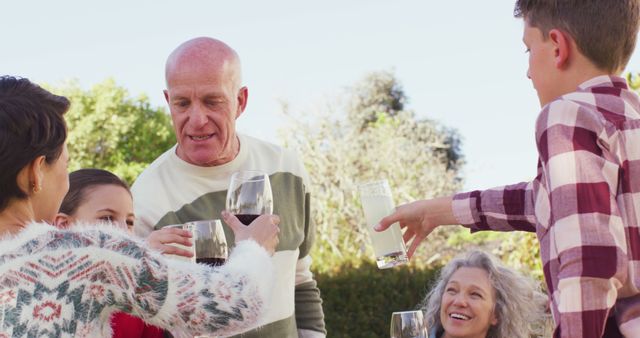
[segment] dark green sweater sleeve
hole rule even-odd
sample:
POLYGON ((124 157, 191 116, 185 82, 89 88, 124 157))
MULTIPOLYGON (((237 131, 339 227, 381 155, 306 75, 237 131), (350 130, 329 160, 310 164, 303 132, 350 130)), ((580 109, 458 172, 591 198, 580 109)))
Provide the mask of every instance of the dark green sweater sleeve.
POLYGON ((300 254, 298 264, 298 273, 302 273, 302 275, 309 275, 312 277, 296 285, 295 290, 295 311, 296 321, 298 329, 309 330, 326 333, 321 295, 318 287, 309 270, 310 260, 309 253, 311 250, 315 237, 316 228, 311 216, 310 207, 310 194, 307 192, 304 199, 305 208, 304 209, 305 215, 304 219, 305 227, 305 238, 299 248, 300 254))

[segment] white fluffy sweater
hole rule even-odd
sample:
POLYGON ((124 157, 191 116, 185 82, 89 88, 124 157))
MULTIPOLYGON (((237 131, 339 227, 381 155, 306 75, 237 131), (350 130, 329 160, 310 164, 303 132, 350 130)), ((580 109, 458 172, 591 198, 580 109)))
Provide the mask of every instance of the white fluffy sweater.
POLYGON ((234 249, 226 265, 216 268, 168 259, 146 247, 144 243, 123 232, 113 228, 85 226, 62 231, 44 223, 33 223, 17 235, 0 238, 0 337, 111 337, 109 318, 114 311, 123 311, 140 317, 148 323, 170 330, 179 335, 231 335, 258 326, 273 286, 274 274, 271 259, 263 248, 253 241, 241 241, 234 249))

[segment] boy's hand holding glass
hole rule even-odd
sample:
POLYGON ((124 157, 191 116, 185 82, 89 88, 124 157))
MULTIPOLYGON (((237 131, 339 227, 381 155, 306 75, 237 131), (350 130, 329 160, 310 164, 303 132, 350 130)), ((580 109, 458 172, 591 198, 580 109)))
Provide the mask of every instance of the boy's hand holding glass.
POLYGON ((374 231, 373 227, 384 217, 394 212, 394 204, 389 184, 386 180, 380 180, 361 184, 359 186, 360 197, 367 225, 367 229, 369 233, 376 258, 377 264, 380 269, 384 269, 407 263, 408 259, 402 233, 398 224, 396 223, 391 224, 389 228, 382 232, 374 231))

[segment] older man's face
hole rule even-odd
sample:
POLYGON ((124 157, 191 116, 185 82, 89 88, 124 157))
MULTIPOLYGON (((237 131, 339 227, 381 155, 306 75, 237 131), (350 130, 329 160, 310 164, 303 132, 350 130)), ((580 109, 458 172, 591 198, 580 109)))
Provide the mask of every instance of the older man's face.
POLYGON ((167 76, 167 88, 165 96, 169 105, 178 143, 177 155, 185 161, 198 166, 209 166, 218 165, 231 161, 237 155, 237 147, 235 127, 235 120, 242 113, 247 96, 247 88, 239 88, 234 82, 233 67, 226 63, 195 64, 186 62, 181 65, 177 65, 167 76))

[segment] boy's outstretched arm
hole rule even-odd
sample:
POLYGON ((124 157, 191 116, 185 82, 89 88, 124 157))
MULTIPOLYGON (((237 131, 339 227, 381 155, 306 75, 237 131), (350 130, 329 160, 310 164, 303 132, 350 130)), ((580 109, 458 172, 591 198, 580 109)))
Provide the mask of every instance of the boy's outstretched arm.
POLYGON ((399 222, 401 228, 406 228, 404 235, 405 244, 411 242, 408 252, 410 258, 421 242, 438 226, 460 224, 469 228, 472 232, 485 230, 508 231, 524 231, 535 232, 536 226, 532 188, 532 183, 525 182, 512 185, 477 191, 462 193, 452 196, 426 200, 421 200, 403 205, 397 207, 394 213, 382 219, 376 229, 380 231, 385 229, 395 222, 399 222))
POLYGON ((405 243, 411 242, 407 255, 411 257, 423 239, 427 237, 437 226, 444 225, 458 224, 452 212, 452 197, 443 197, 427 200, 421 200, 398 206, 392 214, 382 219, 374 229, 381 232, 394 223, 399 222, 400 228, 407 228, 403 236, 405 243))

